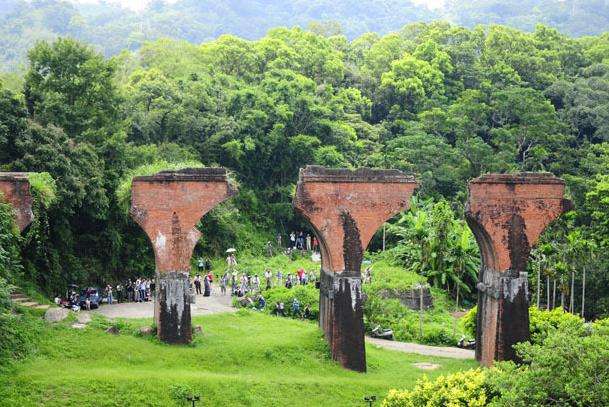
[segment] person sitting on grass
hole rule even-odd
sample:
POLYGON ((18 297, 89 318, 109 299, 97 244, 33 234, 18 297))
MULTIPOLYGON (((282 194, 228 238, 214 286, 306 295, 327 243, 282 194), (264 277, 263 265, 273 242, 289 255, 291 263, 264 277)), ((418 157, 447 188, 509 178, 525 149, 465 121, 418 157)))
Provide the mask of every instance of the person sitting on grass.
POLYGON ((285 312, 284 303, 282 302, 277 302, 275 306, 275 315, 285 317, 285 312))
POLYGON ((261 294, 258 298, 257 308, 258 310, 262 310, 264 309, 266 305, 266 301, 262 295, 261 294))
POLYGON ((305 307, 303 317, 305 319, 311 319, 311 312, 309 304, 308 303, 305 307))
POLYGON ((300 304, 297 298, 294 298, 292 303, 291 310, 293 315, 296 316, 300 316, 300 304))
POLYGON ((291 274, 288 274, 286 279, 285 286, 286 288, 291 289, 293 284, 292 282, 292 278, 291 274))

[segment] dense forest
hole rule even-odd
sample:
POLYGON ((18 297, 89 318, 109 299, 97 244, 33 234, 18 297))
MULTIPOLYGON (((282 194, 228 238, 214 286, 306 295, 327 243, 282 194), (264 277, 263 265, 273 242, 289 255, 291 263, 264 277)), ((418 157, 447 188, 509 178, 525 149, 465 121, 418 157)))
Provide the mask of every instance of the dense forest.
POLYGON ((215 39, 222 34, 230 34, 247 39, 261 39, 270 29, 280 26, 309 28, 320 34, 329 35, 341 33, 351 40, 371 31, 382 35, 399 30, 402 26, 415 22, 427 22, 440 19, 471 28, 478 24, 501 24, 532 32, 539 23, 556 28, 562 33, 573 36, 594 35, 602 33, 609 25, 609 3, 603 0, 447 0, 442 7, 430 9, 420 0, 320 0, 312 1, 292 0, 288 1, 268 0, 249 1, 221 0, 212 1, 180 0, 167 3, 159 0, 151 2, 144 11, 137 13, 113 3, 70 2, 63 0, 0 0, 0 71, 20 71, 26 67, 28 50, 39 40, 50 40, 59 36, 69 36, 92 45, 106 56, 116 55, 124 49, 137 50, 147 41, 163 38, 181 39, 197 44, 215 39))
MULTIPOLYGON (((36 204, 36 220, 23 237, 21 275, 53 294, 70 282, 104 282, 154 272, 153 258, 145 236, 127 215, 123 185, 144 165, 161 167, 186 162, 226 166, 240 185, 239 195, 204 218, 198 252, 216 256, 229 245, 258 254, 277 232, 286 233, 303 225, 292 211, 291 200, 299 168, 312 163, 336 167, 388 167, 416 173, 421 182, 416 211, 390 229, 390 244, 403 245, 396 255, 403 263, 443 272, 454 269, 443 264, 420 264, 424 259, 416 249, 425 238, 433 251, 464 252, 477 256, 468 239, 462 222, 467 180, 486 172, 549 171, 566 179, 576 209, 556 224, 540 245, 531 264, 533 279, 537 272, 559 282, 559 293, 569 296, 569 279, 574 277, 578 291, 584 267, 588 273, 586 313, 597 316, 609 313, 607 248, 609 240, 609 36, 574 39, 541 25, 532 34, 501 26, 464 28, 443 23, 416 23, 384 36, 369 33, 350 41, 343 35, 326 36, 301 29, 275 29, 256 42, 227 35, 198 46, 185 41, 160 40, 110 59, 72 38, 39 43, 28 52, 29 68, 18 91, 0 89, 0 170, 47 172, 56 180, 55 202, 36 204), (454 241, 437 237, 454 235, 454 241)), ((6 277, 18 259, 3 228, 0 272, 6 277)))

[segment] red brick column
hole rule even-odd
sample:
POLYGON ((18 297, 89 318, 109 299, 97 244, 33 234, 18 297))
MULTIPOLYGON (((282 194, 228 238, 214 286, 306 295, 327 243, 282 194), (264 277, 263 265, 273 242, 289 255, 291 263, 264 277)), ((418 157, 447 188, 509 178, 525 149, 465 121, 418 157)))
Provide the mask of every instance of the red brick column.
POLYGON ((399 212, 408 208, 411 195, 417 185, 413 177, 407 176, 396 170, 373 170, 364 168, 353 171, 345 169, 328 169, 316 166, 308 166, 301 170, 293 205, 311 224, 320 243, 322 258, 320 301, 320 324, 330 345, 333 358, 346 368, 362 372, 366 370, 361 281, 361 266, 363 253, 376 230, 388 219, 399 212))
POLYGON ((131 216, 143 228, 150 240, 154 249, 156 265, 156 290, 155 315, 159 339, 168 343, 188 343, 192 340, 189 289, 190 260, 195 246, 201 234, 195 227, 201 217, 215 206, 236 193, 227 182, 226 170, 221 168, 203 168, 201 169, 188 169, 176 172, 161 172, 153 176, 139 177, 134 178, 132 184, 132 197, 131 216))
POLYGON ((0 173, 0 194, 6 202, 13 206, 14 210, 16 223, 22 232, 33 220, 32 203, 32 198, 30 190, 30 184, 28 178, 27 173, 0 173))
POLYGON ((467 221, 475 236, 481 251, 482 265, 478 286, 479 291, 476 348, 476 357, 484 366, 491 366, 494 360, 516 360, 516 355, 511 345, 529 339, 529 309, 527 265, 531 249, 536 243, 543 230, 562 213, 570 208, 570 201, 564 199, 565 182, 547 173, 522 173, 518 174, 491 174, 482 176, 469 182, 469 198, 466 210, 467 221))

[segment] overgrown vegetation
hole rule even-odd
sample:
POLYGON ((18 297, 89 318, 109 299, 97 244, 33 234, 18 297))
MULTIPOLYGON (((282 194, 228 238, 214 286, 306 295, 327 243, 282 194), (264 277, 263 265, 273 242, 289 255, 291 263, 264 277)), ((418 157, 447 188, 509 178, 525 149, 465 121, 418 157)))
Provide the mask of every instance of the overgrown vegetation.
POLYGON ((431 292, 433 304, 431 308, 425 309, 422 313, 418 310, 412 310, 398 298, 411 292, 418 293, 421 285, 426 285, 426 278, 402 267, 393 265, 381 256, 376 256, 377 260, 372 263, 372 283, 363 285, 366 300, 364 307, 365 325, 368 332, 379 325, 383 328, 391 328, 397 341, 416 342, 435 345, 447 345, 454 346, 463 334, 461 328, 451 314, 455 306, 445 291, 432 287, 431 292))
POLYGON ((457 406, 545 406, 549 405, 566 406, 584 406, 597 407, 606 406, 609 402, 609 335, 600 328, 589 330, 583 329, 583 323, 578 329, 568 324, 559 324, 556 328, 536 336, 536 343, 523 343, 516 345, 518 354, 524 363, 518 366, 512 362, 499 362, 491 369, 468 371, 433 380, 423 379, 410 391, 391 391, 382 404, 386 407, 412 407, 425 405, 430 407, 457 406))
MULTIPOLYGON (((585 331, 585 321, 580 317, 567 312, 560 308, 556 308, 549 311, 545 310, 541 310, 532 305, 529 310, 531 341, 534 344, 540 344, 553 332, 557 330, 570 331, 575 335, 579 335, 585 331)), ((473 307, 460 321, 461 325, 470 338, 475 338, 476 334, 477 318, 476 320, 477 307, 473 307)))

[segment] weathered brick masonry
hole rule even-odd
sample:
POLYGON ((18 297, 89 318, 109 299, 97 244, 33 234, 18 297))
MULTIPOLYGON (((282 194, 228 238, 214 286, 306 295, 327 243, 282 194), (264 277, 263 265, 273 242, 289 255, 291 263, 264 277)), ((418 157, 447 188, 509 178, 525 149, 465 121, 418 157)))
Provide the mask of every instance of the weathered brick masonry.
POLYGON ((330 345, 333 358, 347 368, 362 372, 366 370, 361 283, 361 271, 362 255, 375 232, 385 221, 397 213, 408 208, 410 198, 417 185, 413 177, 407 176, 396 170, 373 170, 364 168, 353 171, 342 169, 328 169, 316 166, 308 166, 301 170, 293 205, 311 224, 320 243, 322 258, 320 301, 320 324, 330 345))
POLYGON ((236 193, 227 180, 226 170, 221 168, 203 168, 201 169, 188 169, 175 172, 161 172, 153 176, 135 177, 132 183, 132 197, 131 216, 144 229, 150 240, 154 249, 156 265, 156 284, 157 298, 155 304, 155 315, 159 339, 169 343, 188 343, 192 340, 189 294, 189 283, 190 261, 195 246, 201 234, 195 227, 201 217, 214 207, 236 193))
POLYGON ((16 173, 0 172, 0 193, 5 201, 11 205, 14 209, 16 223, 22 232, 33 220, 32 205, 32 198, 30 190, 30 184, 28 178, 27 173, 16 173))
POLYGON ((466 219, 476 238, 482 255, 482 266, 478 286, 479 290, 476 357, 484 366, 491 366, 494 360, 515 360, 516 356, 512 347, 515 343, 529 339, 529 303, 526 267, 530 252, 545 228, 562 213, 570 208, 571 203, 564 198, 565 182, 548 173, 521 173, 517 174, 491 174, 482 176, 469 182, 469 198, 466 210, 466 219))

